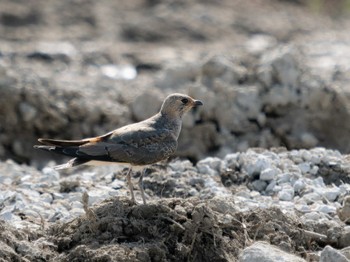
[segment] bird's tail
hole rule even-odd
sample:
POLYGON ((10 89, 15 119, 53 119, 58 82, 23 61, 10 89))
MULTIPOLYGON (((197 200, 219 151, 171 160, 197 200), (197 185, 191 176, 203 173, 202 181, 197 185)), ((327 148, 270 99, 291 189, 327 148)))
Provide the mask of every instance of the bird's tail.
POLYGON ((76 147, 64 147, 52 145, 34 145, 34 148, 56 153, 59 154, 74 157, 78 156, 77 155, 76 153, 78 148, 76 147))
POLYGON ((66 163, 61 165, 55 166, 54 169, 57 170, 65 169, 76 166, 84 164, 90 161, 91 160, 78 157, 77 156, 76 151, 77 153, 77 147, 75 146, 69 147, 65 147, 53 145, 34 145, 34 148, 43 150, 60 154, 68 156, 75 157, 66 163))
POLYGON ((60 170, 65 169, 76 166, 84 164, 88 162, 89 162, 89 160, 77 158, 73 158, 75 159, 72 159, 66 163, 64 164, 58 165, 53 168, 56 170, 60 170))

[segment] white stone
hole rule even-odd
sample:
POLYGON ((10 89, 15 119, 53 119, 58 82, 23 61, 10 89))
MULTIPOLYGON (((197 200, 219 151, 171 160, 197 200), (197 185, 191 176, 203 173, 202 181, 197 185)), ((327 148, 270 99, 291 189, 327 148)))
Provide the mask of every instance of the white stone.
POLYGON ((275 246, 269 244, 265 242, 259 241, 254 243, 250 246, 244 249, 241 253, 238 260, 240 262, 277 262, 275 261, 282 262, 305 262, 305 260, 299 257, 281 250, 275 246))
POLYGON ((47 193, 42 193, 44 194, 40 195, 40 201, 42 201, 46 203, 50 203, 48 204, 52 203, 53 199, 53 196, 52 195, 47 193))
POLYGON ((188 160, 180 161, 182 160, 177 160, 169 163, 168 165, 172 170, 180 172, 183 172, 187 170, 194 170, 193 164, 188 160))
POLYGON ((199 161, 196 165, 200 173, 204 174, 215 175, 219 175, 222 163, 221 159, 216 157, 208 157, 204 159, 199 161))
POLYGON ((327 188, 323 190, 323 196, 329 201, 334 202, 340 194, 341 190, 337 187, 335 186, 331 188, 327 188))
POLYGON ((277 178, 277 182, 278 184, 289 183, 291 179, 292 175, 291 173, 281 173, 283 174, 278 174, 277 178))
POLYGON ((282 187, 282 189, 278 194, 278 198, 282 201, 289 201, 293 200, 294 196, 294 189, 290 186, 284 186, 286 187, 282 187))
POLYGON ((303 179, 299 179, 296 181, 295 182, 293 186, 295 192, 301 192, 301 190, 303 190, 306 186, 305 181, 304 183, 303 179))
POLYGON ((51 181, 56 180, 56 181, 60 179, 60 175, 59 172, 52 168, 48 167, 44 167, 42 171, 44 175, 41 179, 41 181, 51 181))
POLYGON ((319 194, 315 192, 311 192, 306 194, 301 198, 308 204, 311 204, 315 202, 321 201, 322 199, 322 195, 319 194))
POLYGON ((316 210, 323 213, 330 214, 336 214, 336 207, 334 207, 329 205, 319 204, 318 206, 317 204, 316 210))
POLYGON ((316 166, 313 166, 309 172, 310 174, 315 175, 318 173, 319 167, 315 165, 316 166))
POLYGON ((302 162, 304 163, 300 163, 298 166, 303 174, 306 174, 310 172, 311 168, 310 163, 306 162, 302 162))
POLYGON ((328 245, 322 250, 320 257, 320 262, 349 262, 349 260, 339 251, 335 249, 328 245))
POLYGON ((19 216, 15 215, 10 211, 6 212, 2 212, 0 215, 0 219, 1 219, 8 222, 13 223, 15 221, 20 221, 22 220, 19 216))
POLYGON ((316 221, 320 220, 324 218, 324 214, 317 212, 313 211, 309 213, 305 213, 301 218, 303 220, 309 220, 316 221))
POLYGON ((313 184, 314 185, 319 188, 321 187, 325 187, 325 184, 322 177, 317 177, 316 179, 312 180, 313 184))
POLYGON ((66 200, 67 198, 70 202, 77 201, 81 201, 82 199, 82 193, 80 192, 72 192, 68 194, 67 195, 66 200))
POLYGON ((260 174, 260 180, 268 181, 273 180, 276 176, 278 172, 279 171, 275 168, 269 168, 262 170, 260 174))
POLYGON ((83 209, 83 203, 78 201, 75 201, 71 203, 71 207, 72 209, 77 208, 83 209))
POLYGON ((198 191, 194 188, 193 187, 188 191, 189 195, 194 196, 198 195, 198 191))
POLYGON ((65 199, 66 198, 66 194, 65 196, 66 193, 62 193, 54 192, 53 194, 53 198, 56 200, 61 199, 65 199))
POLYGON ((239 154, 237 153, 230 153, 232 154, 227 154, 224 158, 224 164, 226 168, 231 167, 234 165, 235 166, 237 165, 237 161, 239 154))
POLYGON ((79 208, 73 208, 70 210, 70 214, 77 217, 78 216, 85 214, 85 211, 83 209, 79 208))
POLYGON ((272 180, 267 186, 265 190, 267 192, 273 192, 276 186, 276 181, 272 180))
POLYGON ((310 207, 307 205, 299 204, 295 204, 295 209, 299 211, 299 212, 306 213, 311 211, 310 207))

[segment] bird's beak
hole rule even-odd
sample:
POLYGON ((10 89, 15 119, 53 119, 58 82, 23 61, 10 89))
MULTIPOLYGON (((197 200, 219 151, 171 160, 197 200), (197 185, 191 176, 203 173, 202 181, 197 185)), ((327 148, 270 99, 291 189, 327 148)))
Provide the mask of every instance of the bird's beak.
POLYGON ((193 107, 195 107, 203 105, 202 101, 198 100, 194 100, 193 107))

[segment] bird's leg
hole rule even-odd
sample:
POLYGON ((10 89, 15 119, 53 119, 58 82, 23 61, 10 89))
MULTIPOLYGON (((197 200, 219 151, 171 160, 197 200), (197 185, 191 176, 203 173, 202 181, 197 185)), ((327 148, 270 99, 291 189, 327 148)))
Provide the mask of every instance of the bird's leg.
POLYGON ((133 189, 133 185, 131 180, 131 176, 132 168, 130 167, 127 174, 127 180, 129 188, 131 195, 131 201, 134 203, 136 203, 134 194, 133 189))
POLYGON ((145 167, 141 173, 138 183, 141 193, 142 198, 143 200, 143 204, 147 205, 146 204, 146 199, 144 191, 143 178, 145 171, 146 173, 146 169, 145 167))

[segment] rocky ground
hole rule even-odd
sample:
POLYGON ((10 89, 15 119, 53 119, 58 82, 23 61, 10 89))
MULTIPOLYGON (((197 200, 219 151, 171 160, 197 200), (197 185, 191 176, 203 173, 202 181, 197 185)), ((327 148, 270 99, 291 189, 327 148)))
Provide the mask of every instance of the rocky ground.
MULTIPOLYGON (((133 205, 130 200, 123 167, 108 167, 97 169, 82 168, 66 174, 60 174, 48 166, 41 171, 9 161, 1 164, 1 238, 3 243, 0 256, 5 261, 69 261, 236 261, 256 261, 263 258, 268 261, 348 261, 350 253, 350 199, 348 195, 350 191, 350 159, 336 151, 317 148, 310 150, 287 151, 281 147, 272 150, 256 149, 241 153, 228 154, 224 159, 208 157, 194 165, 188 161, 176 160, 152 167, 144 179, 145 188, 149 201, 147 205, 133 205)), ((141 198, 137 195, 139 203, 141 198)))
POLYGON ((152 1, 142 0, 120 1, 37 1, 0 1, 0 261, 258 261, 350 261, 350 199, 349 118, 350 42, 347 0, 331 1, 224 0, 220 1, 152 1), (50 167, 65 160, 32 149, 38 137, 73 139, 102 134, 122 125, 144 119, 158 110, 164 97, 171 92, 184 92, 204 101, 204 107, 185 117, 177 154, 173 159, 150 168, 144 180, 149 201, 148 205, 131 205, 126 187, 124 167, 80 168, 58 173, 50 167))

